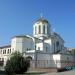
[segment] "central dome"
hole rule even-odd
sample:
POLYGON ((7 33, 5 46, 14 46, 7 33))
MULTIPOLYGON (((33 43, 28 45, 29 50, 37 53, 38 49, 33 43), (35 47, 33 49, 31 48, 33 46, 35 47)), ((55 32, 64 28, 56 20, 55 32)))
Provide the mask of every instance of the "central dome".
POLYGON ((37 22, 48 23, 48 21, 42 17, 35 22, 37 22))

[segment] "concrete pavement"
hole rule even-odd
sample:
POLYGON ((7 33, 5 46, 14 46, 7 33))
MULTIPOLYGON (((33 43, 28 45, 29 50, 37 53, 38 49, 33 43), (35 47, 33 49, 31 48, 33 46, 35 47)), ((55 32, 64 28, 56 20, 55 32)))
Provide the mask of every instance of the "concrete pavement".
POLYGON ((75 70, 71 70, 73 71, 69 71, 61 72, 54 73, 50 73, 40 74, 43 75, 75 75, 75 70))

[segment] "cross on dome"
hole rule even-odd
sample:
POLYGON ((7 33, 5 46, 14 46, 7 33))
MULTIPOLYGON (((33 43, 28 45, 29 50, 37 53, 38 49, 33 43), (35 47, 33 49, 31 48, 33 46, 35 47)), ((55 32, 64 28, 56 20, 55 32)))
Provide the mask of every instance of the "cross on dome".
POLYGON ((43 13, 40 13, 40 18, 35 22, 44 22, 48 23, 48 21, 43 17, 43 13))
POLYGON ((43 18, 43 13, 40 13, 40 18, 43 18))

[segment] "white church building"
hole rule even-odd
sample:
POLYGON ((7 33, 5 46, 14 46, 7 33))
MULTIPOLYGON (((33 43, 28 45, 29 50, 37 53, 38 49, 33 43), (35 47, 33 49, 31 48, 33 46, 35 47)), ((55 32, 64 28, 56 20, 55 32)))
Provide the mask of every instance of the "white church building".
POLYGON ((11 42, 11 44, 6 46, 0 47, 0 66, 4 65, 3 66, 7 65, 6 64, 6 62, 10 57, 10 56, 13 52, 18 51, 23 54, 24 57, 30 57, 31 59, 30 63, 32 64, 30 66, 33 68, 37 67, 40 68, 51 68, 49 67, 62 68, 68 66, 74 66, 75 64, 73 63, 74 61, 74 56, 72 52, 71 54, 71 52, 67 50, 68 49, 64 47, 64 41, 62 37, 58 34, 57 33, 52 31, 51 24, 44 18, 42 17, 36 21, 33 26, 33 36, 27 35, 19 35, 12 37, 11 42))

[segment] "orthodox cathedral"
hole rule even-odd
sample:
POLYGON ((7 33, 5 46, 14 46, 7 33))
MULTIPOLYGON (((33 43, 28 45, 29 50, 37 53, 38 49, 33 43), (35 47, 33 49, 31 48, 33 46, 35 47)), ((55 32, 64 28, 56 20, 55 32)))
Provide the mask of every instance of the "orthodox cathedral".
POLYGON ((72 53, 67 50, 68 49, 64 47, 64 41, 62 37, 58 34, 57 33, 52 31, 51 25, 45 18, 41 17, 39 18, 41 19, 39 19, 34 23, 33 28, 33 36, 27 35, 20 35, 14 36, 11 38, 11 42, 10 45, 5 46, 1 47, 0 48, 0 64, 1 66, 5 66, 6 65, 6 61, 11 58, 10 57, 10 56, 13 52, 18 51, 21 53, 22 53, 23 56, 26 57, 30 58, 31 61, 30 62, 31 66, 30 64, 30 67, 47 68, 52 67, 61 68, 67 66, 71 66, 75 65, 72 63, 68 63, 68 61, 74 62, 72 61, 74 61, 74 57, 72 53), (62 62, 65 61, 65 63, 62 62))

